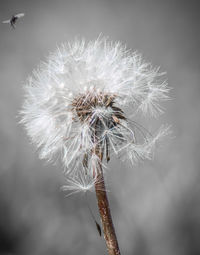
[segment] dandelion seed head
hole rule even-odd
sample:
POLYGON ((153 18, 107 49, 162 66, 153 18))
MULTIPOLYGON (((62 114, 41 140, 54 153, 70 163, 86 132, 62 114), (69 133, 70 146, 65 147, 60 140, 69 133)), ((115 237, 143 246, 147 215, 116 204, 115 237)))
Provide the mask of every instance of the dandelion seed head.
POLYGON ((46 62, 42 63, 27 81, 25 85, 25 99, 22 109, 22 121, 32 142, 36 145, 40 152, 40 157, 53 161, 59 155, 69 176, 71 186, 77 190, 88 190, 98 175, 94 165, 103 164, 94 154, 94 147, 99 147, 105 161, 109 162, 111 154, 122 155, 134 163, 142 159, 150 159, 156 142, 165 132, 160 131, 159 135, 151 136, 139 127, 130 116, 135 114, 157 116, 163 112, 160 102, 168 99, 169 88, 163 79, 163 75, 158 68, 153 68, 151 64, 144 61, 141 54, 129 50, 119 42, 114 43, 102 37, 96 40, 86 43, 84 39, 61 45, 55 52, 50 55, 46 62), (86 170, 87 178, 83 179, 86 170))

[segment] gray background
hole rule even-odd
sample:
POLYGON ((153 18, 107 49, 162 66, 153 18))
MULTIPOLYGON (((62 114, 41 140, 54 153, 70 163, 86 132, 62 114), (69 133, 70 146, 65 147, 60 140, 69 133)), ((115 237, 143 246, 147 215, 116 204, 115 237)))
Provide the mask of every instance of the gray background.
MULTIPOLYGON (((141 164, 135 167, 128 166, 115 160, 111 161, 107 179, 112 213, 122 254, 149 255, 187 255, 200 254, 200 197, 199 192, 200 140, 199 135, 200 113, 200 81, 199 67, 200 61, 199 46, 200 42, 199 29, 199 1, 151 0, 124 1, 116 0, 48 0, 0 1, 0 20, 8 19, 15 12, 25 12, 26 16, 18 22, 17 30, 12 30, 7 24, 0 24, 0 254, 39 255, 85 254, 90 255, 106 254, 105 242, 99 237, 82 195, 78 195, 65 198, 59 187, 64 183, 61 166, 48 164, 44 161, 39 160, 23 129, 18 123, 19 119, 18 115, 23 99, 22 85, 34 67, 62 42, 73 39, 76 35, 91 39, 96 38, 100 32, 114 40, 119 40, 127 44, 128 48, 136 49, 144 54, 144 57, 155 65, 160 65, 162 70, 167 71, 168 82, 172 88, 171 95, 173 100, 165 103, 166 114, 156 120, 152 119, 144 124, 150 130, 154 130, 162 123, 169 123, 173 125, 173 138, 167 139, 157 151, 154 161, 141 164)), ((94 194, 89 194, 89 203, 99 221, 94 194)))

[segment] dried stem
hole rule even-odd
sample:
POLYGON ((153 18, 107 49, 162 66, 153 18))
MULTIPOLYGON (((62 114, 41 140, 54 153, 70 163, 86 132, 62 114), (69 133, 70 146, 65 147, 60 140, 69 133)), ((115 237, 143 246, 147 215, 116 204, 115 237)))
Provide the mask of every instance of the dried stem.
MULTIPOLYGON (((109 204, 106 192, 104 179, 101 164, 98 164, 98 175, 97 180, 100 180, 95 183, 96 196, 97 198, 99 211, 103 228, 104 236, 106 242, 108 253, 110 255, 120 255, 120 250, 119 250, 117 238, 115 232, 114 226, 112 220, 109 204)), ((104 155, 96 150, 95 151, 96 155, 102 160, 103 156, 104 155)))
MULTIPOLYGON (((105 131, 113 128, 120 124, 120 120, 124 120, 125 118, 122 110, 115 106, 115 95, 111 95, 106 93, 98 92, 95 90, 86 94, 81 94, 73 100, 72 105, 72 110, 77 114, 75 114, 82 123, 87 123, 90 127, 91 135, 91 139, 94 145, 92 152, 99 160, 95 164, 93 171, 93 176, 96 180, 95 185, 96 195, 98 203, 99 211, 103 228, 104 236, 106 243, 109 255, 120 255, 120 251, 118 245, 118 243, 113 224, 107 196, 106 192, 104 179, 102 167, 103 153, 105 151, 107 163, 110 159, 109 146, 109 142, 106 136, 105 140, 105 144, 103 144, 102 139, 102 135, 105 131), (103 114, 99 114, 94 110, 102 109, 103 114)), ((83 159, 83 165, 86 169, 88 166, 88 154, 86 153, 83 159)))

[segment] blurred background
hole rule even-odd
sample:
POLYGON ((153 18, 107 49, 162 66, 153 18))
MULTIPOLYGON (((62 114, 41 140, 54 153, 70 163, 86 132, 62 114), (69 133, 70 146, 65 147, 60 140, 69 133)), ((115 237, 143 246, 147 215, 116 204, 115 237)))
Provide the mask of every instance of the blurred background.
MULTIPOLYGON (((38 64, 42 60, 62 42, 72 40, 77 36, 84 36, 87 40, 94 39, 101 33, 113 40, 119 40, 125 43, 127 47, 141 52, 146 60, 150 61, 156 66, 161 66, 161 71, 166 71, 169 84, 172 88, 171 93, 172 100, 165 103, 166 113, 158 119, 151 119, 144 124, 150 131, 154 131, 163 123, 172 124, 173 133, 172 138, 168 139, 157 149, 154 161, 147 161, 134 167, 113 159, 109 164, 109 170, 107 178, 109 197, 113 218, 122 254, 131 255, 193 255, 200 254, 200 192, 199 188, 200 176, 200 137, 199 133, 200 121, 200 68, 200 35, 199 31, 200 17, 200 1, 167 0, 33 0, 0 0, 0 21, 7 19, 14 13, 25 12, 25 17, 20 19, 15 30, 11 29, 8 24, 0 24, 0 255, 73 255, 77 254, 98 255, 107 254, 103 238, 99 236, 94 223, 86 205, 83 195, 76 195, 66 198, 60 188, 64 183, 61 166, 49 164, 38 159, 37 153, 29 141, 22 126, 19 123, 19 113, 23 100, 23 84, 27 77, 38 64)), ((87 198, 95 216, 99 220, 94 193, 90 193, 87 198)))

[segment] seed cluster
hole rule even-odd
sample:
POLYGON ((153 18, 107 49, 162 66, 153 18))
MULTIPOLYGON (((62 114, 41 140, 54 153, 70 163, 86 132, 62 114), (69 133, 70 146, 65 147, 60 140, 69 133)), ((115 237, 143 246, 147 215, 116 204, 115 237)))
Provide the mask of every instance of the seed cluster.
POLYGON ((169 128, 164 126, 152 135, 132 118, 136 115, 144 116, 157 116, 163 112, 160 103, 168 99, 169 88, 163 73, 144 60, 141 54, 130 50, 124 45, 119 42, 113 42, 101 36, 95 40, 87 42, 83 39, 61 45, 57 50, 48 57, 47 61, 41 64, 25 82, 25 98, 21 112, 21 121, 24 125, 29 137, 38 149, 41 158, 54 162, 60 157, 69 180, 68 190, 84 191, 94 186, 93 174, 89 169, 94 169, 94 165, 101 164, 101 167, 106 169, 102 159, 109 161, 111 155, 127 162, 135 163, 145 159, 152 159, 156 142, 168 133, 169 128))
MULTIPOLYGON (((84 94, 81 94, 73 100, 72 105, 72 110, 78 119, 82 123, 86 123, 89 125, 91 133, 91 138, 94 144, 98 144, 100 147, 102 153, 105 150, 107 162, 110 160, 109 151, 109 140, 107 137, 106 132, 110 131, 114 129, 116 133, 116 127, 120 125, 121 120, 125 120, 124 112, 119 108, 115 106, 115 95, 111 95, 107 93, 92 91, 93 92, 88 92, 84 94)), ((85 159, 89 156, 86 156, 83 161, 83 165, 86 165, 87 159, 85 159)), ((119 135, 119 139, 123 139, 120 133, 119 135)))
POLYGON ((85 94, 81 94, 73 100, 72 105, 73 108, 81 121, 88 121, 90 122, 94 113, 96 109, 101 109, 101 107, 106 109, 111 108, 113 112, 112 115, 113 120, 116 124, 120 122, 120 119, 125 119, 123 111, 119 108, 115 106, 114 105, 115 101, 114 101, 116 96, 103 93, 103 92, 96 93, 92 92, 88 92, 85 94))

